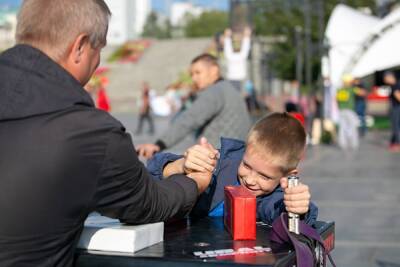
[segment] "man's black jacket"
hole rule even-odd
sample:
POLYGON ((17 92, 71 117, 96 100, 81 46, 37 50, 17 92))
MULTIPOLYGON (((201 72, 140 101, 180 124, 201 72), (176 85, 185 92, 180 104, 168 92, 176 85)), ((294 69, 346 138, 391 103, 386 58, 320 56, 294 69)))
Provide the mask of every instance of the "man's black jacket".
POLYGON ((194 181, 184 176, 177 175, 165 181, 157 182, 150 177, 144 166, 138 159, 130 137, 119 122, 106 113, 94 108, 92 100, 82 87, 70 74, 40 51, 26 45, 18 45, 0 55, 0 255, 0 266, 71 266, 75 247, 87 215, 93 211, 134 224, 162 221, 175 216, 182 216, 191 208, 197 198, 197 187, 194 181))

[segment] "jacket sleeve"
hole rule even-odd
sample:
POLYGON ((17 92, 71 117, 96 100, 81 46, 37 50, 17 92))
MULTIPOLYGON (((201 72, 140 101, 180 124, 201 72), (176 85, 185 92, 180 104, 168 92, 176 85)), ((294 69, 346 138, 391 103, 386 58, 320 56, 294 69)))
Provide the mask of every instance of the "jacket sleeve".
POLYGON ((156 153, 152 158, 147 161, 147 168, 150 174, 155 178, 159 180, 163 180, 163 170, 165 166, 166 165, 171 162, 175 161, 183 157, 181 155, 177 155, 170 153, 156 153))
POLYGON ((119 219, 123 222, 134 224, 148 223, 166 220, 173 217, 181 217, 187 214, 195 203, 198 193, 197 186, 195 181, 183 175, 174 175, 167 179, 161 181, 157 181, 151 177, 143 164, 139 161, 134 147, 128 134, 121 130, 115 130, 111 132, 102 168, 99 174, 97 189, 94 198, 94 202, 95 210, 101 214, 110 217, 119 219))
MULTIPOLYGON (((266 223, 271 225, 275 219, 279 217, 282 212, 286 212, 285 205, 283 199, 283 191, 279 186, 272 194, 257 199, 257 218, 262 221, 266 223)), ((315 204, 311 202, 309 208, 309 212, 305 214, 303 219, 306 224, 313 225, 317 219, 318 213, 318 209, 315 204)))
POLYGON ((200 129, 208 122, 217 114, 222 110, 224 105, 223 98, 218 94, 222 94, 222 92, 216 88, 209 88, 202 92, 198 97, 193 103, 191 107, 183 112, 179 117, 171 126, 168 130, 160 139, 165 145, 167 149, 172 146, 189 134, 191 132, 200 129))

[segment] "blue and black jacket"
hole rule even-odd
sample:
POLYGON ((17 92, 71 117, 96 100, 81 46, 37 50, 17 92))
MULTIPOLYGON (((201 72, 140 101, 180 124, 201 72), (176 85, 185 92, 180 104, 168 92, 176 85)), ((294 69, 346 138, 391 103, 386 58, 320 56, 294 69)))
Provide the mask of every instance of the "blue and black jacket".
MULTIPOLYGON (((199 217, 202 216, 223 216, 224 187, 228 185, 238 185, 238 169, 245 151, 245 142, 239 140, 227 138, 221 138, 220 156, 210 184, 207 190, 199 196, 199 198, 191 213, 191 216, 199 217)), ((282 187, 278 186, 272 193, 257 197, 257 219, 269 224, 271 224, 281 213, 285 211, 285 206, 283 200, 283 192, 282 187)), ((177 155, 170 153, 159 153, 147 162, 147 167, 150 173, 157 179, 163 179, 163 169, 165 165, 182 157, 181 155, 177 155)), ((309 211, 304 217, 305 222, 310 225, 315 222, 318 214, 318 208, 311 202, 309 211)))

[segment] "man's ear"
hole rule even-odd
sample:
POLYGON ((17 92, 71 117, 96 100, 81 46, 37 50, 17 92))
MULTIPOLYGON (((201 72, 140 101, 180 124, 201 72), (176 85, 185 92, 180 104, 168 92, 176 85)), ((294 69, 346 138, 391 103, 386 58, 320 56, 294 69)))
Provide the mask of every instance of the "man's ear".
POLYGON ((91 45, 89 43, 89 39, 87 34, 81 33, 83 34, 78 35, 75 39, 71 46, 71 48, 69 52, 69 57, 73 62, 73 63, 77 64, 81 62, 84 51, 85 50, 87 45, 91 45))
POLYGON ((220 76, 220 71, 218 66, 214 65, 212 65, 211 68, 211 72, 214 78, 215 76, 216 78, 217 80, 220 76))

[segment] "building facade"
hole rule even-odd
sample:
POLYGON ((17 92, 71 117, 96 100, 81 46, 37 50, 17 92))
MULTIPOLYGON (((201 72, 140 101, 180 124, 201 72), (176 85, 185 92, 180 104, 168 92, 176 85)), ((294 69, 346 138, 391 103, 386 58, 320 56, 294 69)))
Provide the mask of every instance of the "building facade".
POLYGON ((12 46, 15 42, 15 33, 17 21, 17 10, 15 9, 3 9, 5 10, 0 9, 0 51, 12 46))
POLYGON ((110 9, 112 13, 111 21, 110 21, 107 39, 108 39, 108 44, 113 45, 119 45, 124 43, 129 40, 135 39, 140 37, 143 31, 144 26, 147 18, 150 13, 151 9, 151 0, 105 0, 110 9))
POLYGON ((185 19, 188 15, 193 17, 197 17, 201 15, 204 11, 203 7, 196 6, 189 2, 176 2, 171 5, 170 16, 170 20, 172 25, 176 27, 179 26, 184 26, 186 23, 185 19))

